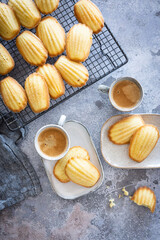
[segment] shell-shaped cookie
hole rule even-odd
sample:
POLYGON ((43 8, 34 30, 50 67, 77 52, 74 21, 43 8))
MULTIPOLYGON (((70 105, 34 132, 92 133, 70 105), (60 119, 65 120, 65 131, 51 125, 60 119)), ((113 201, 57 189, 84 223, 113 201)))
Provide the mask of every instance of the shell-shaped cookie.
POLYGON ((23 26, 29 29, 33 28, 40 22, 41 18, 41 17, 40 13, 35 4, 32 0, 9 0, 8 3, 8 4, 14 11, 18 19, 22 26, 23 26))
POLYGON ((1 81, 0 84, 0 93, 1 93, 4 104, 12 111, 16 113, 20 112, 23 110, 24 110, 27 105, 27 97, 25 92, 22 86, 14 79, 10 77, 7 77, 1 81))
POLYGON ((41 40, 34 34, 29 31, 25 31, 19 35, 16 40, 16 44, 19 51, 25 60, 26 61, 32 65, 34 65, 39 66, 44 64, 45 63, 48 56, 47 50, 45 48, 41 40))
POLYGON ((76 158, 71 158, 68 162, 65 169, 65 172, 69 179, 73 182, 77 184, 81 185, 85 187, 90 187, 94 186, 99 179, 100 175, 100 174, 97 168, 89 161, 81 158, 78 158, 74 157, 76 158))
POLYGON ((20 25, 13 10, 7 4, 1 3, 0 4, 0 35, 3 39, 8 40, 10 40, 17 36, 20 30, 20 25))
POLYGON ((85 61, 88 57, 90 52, 90 50, 92 43, 92 30, 84 24, 78 23, 80 24, 75 24, 70 30, 67 35, 66 45, 66 49, 67 57, 72 60, 77 62, 81 62, 85 61))
POLYGON ((65 88, 63 80, 60 74, 54 66, 50 64, 44 64, 44 65, 40 67, 35 71, 40 74, 44 77, 44 78, 48 86, 49 93, 51 97, 51 98, 56 99, 61 96, 65 93, 65 88))
POLYGON ((4 75, 8 73, 13 69, 15 64, 13 59, 10 54, 5 47, 1 44, 0 45, 0 74, 3 75, 4 75))
POLYGON ((87 83, 89 76, 88 71, 85 66, 81 63, 78 63, 70 60, 65 56, 61 56, 57 61, 55 64, 56 69, 57 68, 61 75, 64 80, 70 85, 74 87, 81 87, 87 83))
POLYGON ((111 141, 116 144, 120 144, 118 145, 129 143, 130 140, 132 136, 136 131, 138 129, 145 124, 141 116, 137 115, 132 115, 134 116, 127 117, 122 119, 111 126, 108 132, 108 136, 111 141))
POLYGON ((101 31, 104 25, 104 19, 102 15, 102 14, 98 8, 94 3, 89 0, 79 0, 74 6, 74 12, 76 17, 78 21, 85 24, 93 30, 93 33, 97 34, 98 33, 101 31))
POLYGON ((29 103, 30 106, 33 112, 38 113, 42 112, 48 109, 50 104, 50 100, 48 88, 46 83, 44 79, 41 75, 37 73, 33 73, 28 76, 25 82, 25 88, 29 103))
POLYGON ((44 45, 48 51, 49 56, 53 57, 57 56, 62 53, 65 49, 65 32, 63 28, 55 18, 51 17, 46 17, 42 19, 42 20, 39 24, 36 29, 36 33, 37 35, 42 41, 44 45))
POLYGON ((151 152, 154 148, 159 138, 159 131, 155 126, 148 124, 147 124, 143 126, 136 131, 131 139, 130 144, 129 151, 129 155, 132 160, 139 162, 143 161, 151 152))
POLYGON ((41 13, 46 14, 47 14, 51 13, 57 9, 59 4, 59 0, 35 0, 35 2, 37 6, 41 13))
POLYGON ((155 211, 156 203, 156 196, 154 192, 149 188, 145 186, 138 188, 135 192, 131 198, 132 201, 138 205, 141 205, 149 208, 152 213, 155 211))
POLYGON ((69 159, 73 158, 73 157, 75 158, 76 157, 88 160, 90 160, 90 157, 86 149, 83 148, 79 146, 75 146, 71 148, 70 149, 66 155, 61 159, 57 161, 57 163, 55 164, 53 172, 56 178, 60 181, 64 183, 69 182, 70 180, 65 173, 66 164, 68 163, 69 159))

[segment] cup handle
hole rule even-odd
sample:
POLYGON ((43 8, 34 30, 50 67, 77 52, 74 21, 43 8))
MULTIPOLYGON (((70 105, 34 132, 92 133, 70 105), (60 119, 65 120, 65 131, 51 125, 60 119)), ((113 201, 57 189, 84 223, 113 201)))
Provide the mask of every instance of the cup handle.
POLYGON ((98 90, 104 93, 108 93, 110 88, 111 87, 109 87, 105 85, 99 85, 98 88, 98 90))
POLYGON ((61 115, 60 120, 59 118, 58 125, 62 127, 63 127, 64 124, 66 120, 66 116, 65 115, 61 115))

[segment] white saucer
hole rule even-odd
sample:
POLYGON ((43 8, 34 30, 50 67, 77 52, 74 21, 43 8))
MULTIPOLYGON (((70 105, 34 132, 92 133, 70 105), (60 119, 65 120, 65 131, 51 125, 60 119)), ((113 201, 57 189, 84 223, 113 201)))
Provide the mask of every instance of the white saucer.
POLYGON ((86 149, 89 153, 90 157, 90 161, 97 167, 100 172, 101 176, 98 182, 94 186, 90 188, 86 188, 76 184, 72 182, 65 183, 61 183, 60 181, 56 179, 53 173, 53 168, 56 162, 57 161, 50 161, 42 159, 47 174, 53 189, 59 196, 65 199, 74 199, 94 191, 99 188, 102 183, 103 179, 103 175, 104 175, 102 166, 98 155, 94 145, 90 136, 87 129, 80 123, 75 121, 68 121, 63 126, 68 133, 70 137, 71 145, 71 147, 76 146, 80 146, 86 149))
MULTIPOLYGON (((139 169, 156 168, 160 168, 160 139, 157 143, 157 144, 153 150, 150 154, 143 162, 139 163, 134 161, 129 158, 128 151, 129 144, 122 145, 118 145, 114 144, 109 140, 108 135, 108 130, 111 125, 123 118, 129 116, 129 114, 124 114, 122 115, 117 115, 112 117, 105 122, 101 130, 101 151, 105 161, 112 166, 118 168, 139 169)), ((155 125, 159 130, 160 132, 160 115, 158 114, 140 114, 146 123, 155 125)))

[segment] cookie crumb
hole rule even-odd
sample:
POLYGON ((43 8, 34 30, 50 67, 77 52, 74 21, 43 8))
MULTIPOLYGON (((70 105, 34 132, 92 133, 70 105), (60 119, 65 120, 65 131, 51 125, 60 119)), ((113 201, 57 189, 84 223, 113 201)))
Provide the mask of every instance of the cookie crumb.
POLYGON ((125 188, 124 186, 122 189, 122 190, 125 196, 128 196, 129 194, 129 193, 125 188))
POLYGON ((118 197, 119 197, 119 199, 123 197, 122 193, 121 195, 120 193, 118 197))
POLYGON ((109 203, 110 208, 111 208, 115 206, 114 199, 111 199, 109 200, 110 204, 109 203))

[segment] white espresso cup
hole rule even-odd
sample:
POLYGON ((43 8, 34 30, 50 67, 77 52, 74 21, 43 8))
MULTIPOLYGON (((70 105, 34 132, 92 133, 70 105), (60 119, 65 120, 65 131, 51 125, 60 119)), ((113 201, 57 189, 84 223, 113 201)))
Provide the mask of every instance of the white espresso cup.
POLYGON ((107 93, 109 95, 109 99, 113 107, 120 111, 124 111, 122 112, 128 111, 126 112, 131 111, 135 109, 141 104, 143 97, 143 91, 142 87, 139 82, 135 79, 130 77, 122 77, 124 78, 119 78, 114 81, 111 85, 110 87, 105 85, 100 85, 98 86, 98 90, 104 93, 107 93), (138 87, 140 91, 140 97, 138 102, 133 106, 128 108, 126 107, 122 107, 116 104, 116 103, 113 98, 112 91, 115 85, 119 82, 123 81, 125 80, 129 80, 131 82, 135 83, 138 87))
POLYGON ((64 124, 66 120, 66 116, 65 115, 61 115, 60 119, 59 120, 57 125, 55 124, 51 124, 43 126, 41 129, 40 128, 36 134, 34 144, 35 142, 35 148, 37 152, 43 159, 48 160, 54 161, 58 160, 62 158, 66 155, 69 150, 70 146, 70 139, 68 134, 64 128, 63 127, 64 124), (58 130, 62 131, 62 132, 66 137, 67 141, 67 145, 66 150, 59 155, 54 157, 46 155, 46 154, 41 151, 43 150, 41 150, 38 142, 38 138, 40 134, 40 133, 47 129, 51 129, 50 128, 58 129, 58 130))

